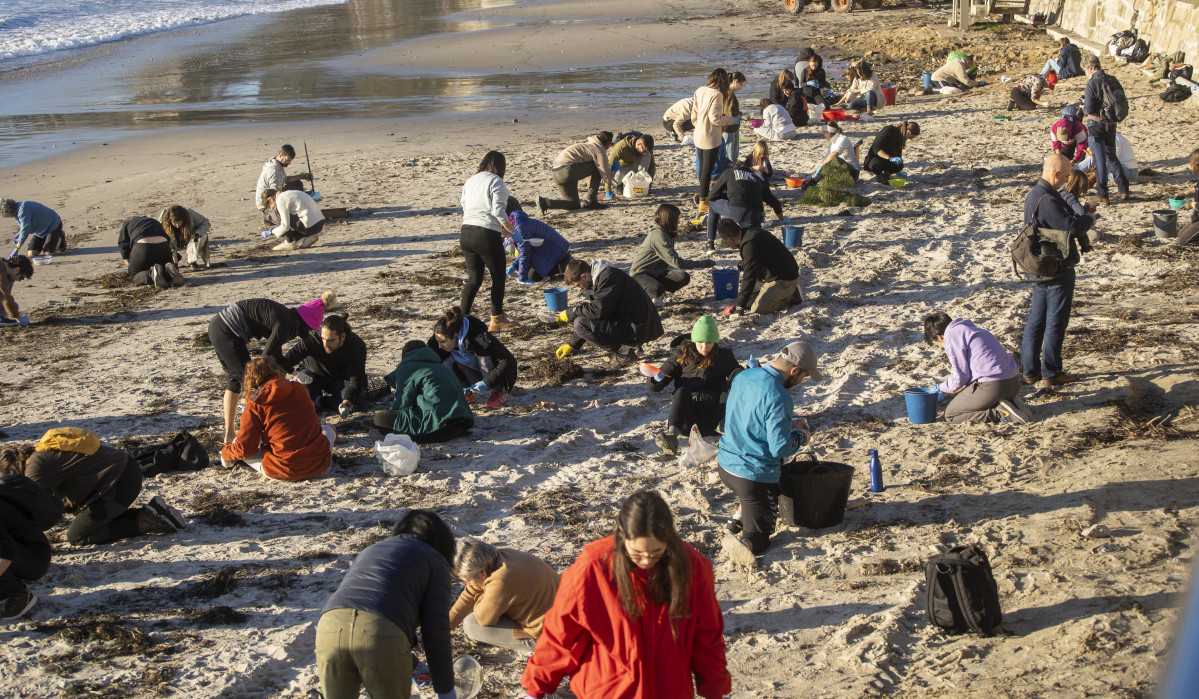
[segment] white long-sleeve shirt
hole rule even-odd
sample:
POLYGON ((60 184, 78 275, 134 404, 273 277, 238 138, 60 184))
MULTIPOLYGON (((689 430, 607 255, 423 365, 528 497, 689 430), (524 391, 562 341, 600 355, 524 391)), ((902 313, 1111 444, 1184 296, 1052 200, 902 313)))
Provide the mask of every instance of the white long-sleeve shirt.
POLYGON ((460 201, 463 211, 463 225, 475 225, 501 233, 503 232, 503 223, 508 220, 506 212, 507 201, 510 195, 509 191, 502 179, 493 173, 485 171, 477 173, 467 180, 463 187, 460 201))
POLYGON ((781 105, 773 104, 763 109, 763 125, 754 129, 754 133, 760 137, 770 140, 779 140, 793 138, 796 132, 796 128, 788 112, 781 105))
POLYGON ((276 194, 276 209, 279 215, 281 224, 272 229, 273 236, 282 236, 291 230, 290 220, 292 215, 296 215, 306 228, 310 228, 325 218, 316 203, 307 193, 296 190, 286 190, 276 194))

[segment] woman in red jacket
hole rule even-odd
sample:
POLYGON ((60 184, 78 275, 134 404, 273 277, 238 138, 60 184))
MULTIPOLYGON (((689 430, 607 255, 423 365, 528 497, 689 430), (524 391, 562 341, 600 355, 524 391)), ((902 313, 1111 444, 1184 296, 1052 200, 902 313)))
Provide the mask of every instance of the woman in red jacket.
POLYGON ((570 690, 581 699, 690 699, 697 694, 708 699, 722 697, 731 691, 731 678, 726 668, 722 613, 715 597, 712 564, 677 535, 669 507, 655 491, 638 491, 621 507, 614 535, 588 544, 573 565, 563 575, 552 607, 545 618, 544 629, 522 677, 522 685, 533 699, 553 694, 564 675, 571 675, 570 690))
POLYGON ((222 466, 240 460, 269 478, 277 480, 296 481, 316 477, 325 473, 331 465, 332 447, 336 434, 333 427, 321 424, 306 386, 286 379, 282 370, 273 358, 251 360, 245 367, 244 383, 248 396, 235 441, 223 447, 221 452, 222 466))

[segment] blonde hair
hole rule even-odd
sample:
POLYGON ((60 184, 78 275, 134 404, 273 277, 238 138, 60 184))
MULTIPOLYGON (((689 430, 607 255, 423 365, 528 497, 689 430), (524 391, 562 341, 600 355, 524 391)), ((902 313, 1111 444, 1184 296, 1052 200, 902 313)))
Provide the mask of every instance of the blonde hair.
POLYGON ((769 158, 769 149, 768 142, 764 139, 758 139, 753 146, 752 155, 755 160, 761 160, 769 158))
POLYGON ((326 290, 319 296, 324 305, 324 309, 326 313, 337 304, 338 297, 335 291, 331 290, 326 290))

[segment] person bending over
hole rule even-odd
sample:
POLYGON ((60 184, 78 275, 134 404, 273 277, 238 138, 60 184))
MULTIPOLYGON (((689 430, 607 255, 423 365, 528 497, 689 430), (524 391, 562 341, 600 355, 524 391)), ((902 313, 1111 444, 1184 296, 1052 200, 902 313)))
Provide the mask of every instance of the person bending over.
POLYGON ((737 302, 723 309, 724 316, 742 312, 763 313, 776 313, 787 309, 802 302, 802 295, 798 287, 798 265, 793 255, 777 237, 758 227, 743 229, 730 219, 724 219, 720 225, 720 234, 726 246, 738 248, 741 256, 741 271, 737 302))
POLYGON ((15 256, 23 245, 28 241, 28 251, 31 256, 50 255, 66 252, 67 247, 61 219, 57 212, 42 204, 32 201, 17 201, 8 198, 0 199, 0 216, 17 219, 18 231, 13 240, 15 247, 9 257, 15 256))
POLYGON ((460 380, 451 369, 443 364, 437 353, 418 340, 411 340, 403 346, 399 366, 384 378, 396 392, 390 410, 376 412, 374 425, 367 433, 375 441, 382 441, 387 433, 406 434, 418 443, 446 442, 460 436, 474 425, 473 415, 465 400, 460 380))
POLYGON ((795 73, 790 69, 784 69, 770 85, 769 92, 769 101, 774 104, 785 106, 789 95, 784 91, 784 86, 789 82, 793 88, 797 80, 795 73))
POLYGON ((305 173, 289 176, 285 174, 285 169, 295 160, 296 152, 290 144, 284 144, 278 154, 264 163, 256 187, 255 202, 262 215, 264 224, 272 227, 280 225, 286 218, 280 219, 276 209, 271 206, 266 206, 264 202, 264 193, 268 190, 274 190, 278 192, 289 190, 303 190, 303 180, 312 180, 312 173, 305 173))
POLYGON ((613 178, 615 183, 622 184, 629 176, 638 171, 644 171, 653 179, 656 174, 656 165, 653 152, 654 140, 652 136, 633 132, 616 141, 610 150, 609 160, 614 173, 613 178))
POLYGON ((615 364, 637 361, 635 347, 654 340, 662 335, 663 330, 657 308, 641 286, 627 274, 604 260, 594 260, 590 266, 577 259, 568 264, 564 277, 565 283, 583 292, 582 302, 561 312, 557 318, 560 322, 573 324, 574 335, 568 343, 558 348, 556 356, 561 359, 581 348, 588 340, 612 354, 609 362, 615 364))
POLYGON ((127 266, 128 273, 134 285, 152 285, 158 288, 186 285, 186 281, 175 264, 175 257, 167 234, 160 222, 145 216, 138 216, 124 223, 118 234, 118 246, 122 259, 127 266))
POLYGON ((967 319, 952 319, 944 312, 927 315, 923 320, 925 344, 943 347, 949 360, 952 374, 935 388, 939 395, 954 396, 944 412, 946 422, 1007 422, 1026 423, 1032 420, 1031 414, 1023 405, 1018 396, 1020 385, 1020 371, 1014 359, 990 331, 977 327, 967 319))
POLYGON ((690 275, 684 270, 712 266, 711 260, 693 262, 680 258, 675 249, 675 241, 679 234, 678 225, 681 211, 673 204, 662 204, 657 209, 649 233, 639 248, 632 262, 629 273, 642 287, 656 306, 663 306, 664 294, 677 292, 689 283, 690 275))
POLYGON ((517 363, 512 353, 488 330, 481 320, 473 316, 464 316, 459 306, 452 306, 435 324, 433 335, 428 339, 426 346, 436 352, 441 361, 457 376, 462 386, 468 389, 465 394, 468 402, 485 403, 487 408, 497 408, 504 405, 517 377, 517 363), (481 399, 484 395, 488 396, 485 402, 481 399))
POLYGON ((56 524, 61 516, 61 506, 50 491, 18 473, 0 475, 0 620, 13 620, 25 615, 35 606, 37 599, 29 590, 27 583, 41 578, 49 569, 52 551, 50 543, 44 532, 56 524))
POLYGON ((302 191, 288 190, 282 191, 268 190, 263 193, 263 202, 265 206, 276 210, 280 223, 273 228, 263 231, 263 236, 270 235, 284 239, 272 249, 279 251, 308 248, 317 243, 326 220, 318 205, 309 194, 302 191))
POLYGON ((507 244, 516 250, 516 258, 506 270, 508 275, 516 274, 518 283, 531 284, 562 274, 570 260, 570 243, 551 226, 528 216, 514 197, 510 197, 507 208, 512 229, 507 244))
POLYGON ((1080 108, 1075 105, 1070 105, 1063 108, 1059 120, 1050 127, 1051 146, 1054 151, 1069 158, 1075 163, 1082 161, 1086 156, 1088 136, 1086 128, 1082 121, 1082 114, 1080 108))
POLYGON ((548 199, 538 196, 538 206, 543 216, 550 209, 576 210, 585 207, 580 202, 578 183, 589 177, 587 209, 599 208, 598 195, 601 182, 612 188, 615 183, 609 164, 607 149, 612 146, 613 134, 607 130, 587 138, 584 142, 571 145, 558 154, 551 166, 552 177, 560 192, 562 199, 548 199))
POLYGON ((1047 103, 1040 99, 1044 91, 1048 86, 1045 78, 1038 74, 1033 73, 1027 75, 1016 83, 1011 90, 1008 110, 1029 111, 1034 110, 1038 107, 1047 107, 1047 103))
POLYGON ((0 327, 12 325, 28 325, 29 321, 27 317, 20 315, 20 310, 13 293, 13 284, 18 281, 25 281, 30 279, 34 272, 31 260, 26 255, 17 255, 4 261, 0 268, 0 308, 4 309, 0 317, 0 327))
POLYGON ((761 225, 764 219, 764 207, 769 204, 779 220, 783 218, 782 204, 773 193, 765 176, 742 163, 726 170, 717 179, 711 191, 710 211, 707 219, 708 251, 714 251, 717 231, 723 219, 728 219, 743 227, 756 227, 761 225))
POLYGON ((714 436, 724 420, 726 402, 731 381, 742 369, 735 359, 732 350, 719 345, 720 338, 715 318, 706 314, 695 321, 688 340, 680 337, 682 341, 671 353, 669 359, 658 368, 659 373, 647 379, 647 387, 654 392, 659 392, 673 382, 675 387, 671 400, 671 407, 665 430, 655 435, 654 441, 663 451, 673 454, 678 452, 678 436, 689 434, 694 425, 703 436, 714 436))
POLYGON ((905 120, 899 126, 889 125, 884 127, 879 131, 871 145, 863 164, 864 169, 874 173, 880 183, 886 183, 894 175, 902 170, 904 166, 902 155, 908 141, 917 137, 920 132, 919 124, 905 120))
POLYGON ((463 626, 465 635, 474 641, 519 652, 532 652, 543 629, 546 614, 553 604, 559 583, 559 574, 545 562, 536 556, 509 548, 499 548, 475 539, 461 539, 458 544, 454 567, 456 576, 466 584, 463 591, 451 609, 449 615, 451 629, 463 626))
POLYGON ((211 225, 208 219, 194 210, 178 205, 172 205, 161 212, 159 220, 167 235, 173 254, 173 261, 177 266, 182 260, 180 250, 185 250, 187 263, 193 270, 201 264, 206 268, 210 268, 209 253, 209 232, 211 225))
POLYGON ((325 316, 319 327, 303 333, 295 344, 284 354, 283 363, 286 373, 294 372, 298 381, 307 386, 310 399, 318 409, 337 410, 341 417, 348 417, 352 412, 366 408, 366 363, 367 349, 365 343, 350 327, 346 314, 325 316))
POLYGON ((975 69, 974 57, 967 55, 961 57, 950 57, 944 65, 933 72, 931 79, 933 88, 951 87, 960 90, 964 90, 980 86, 982 84, 971 76, 971 72, 975 69))
POLYGON ((1188 169, 1195 184, 1182 193, 1182 197, 1192 199, 1189 206, 1192 211, 1190 223, 1180 229, 1176 242, 1179 246, 1199 244, 1199 202, 1199 164, 1199 147, 1190 153, 1188 160, 1188 169))
POLYGON ((668 135, 672 137, 676 142, 681 142, 686 133, 693 130, 692 115, 694 104, 694 97, 688 97, 675 102, 663 115, 663 125, 668 135))

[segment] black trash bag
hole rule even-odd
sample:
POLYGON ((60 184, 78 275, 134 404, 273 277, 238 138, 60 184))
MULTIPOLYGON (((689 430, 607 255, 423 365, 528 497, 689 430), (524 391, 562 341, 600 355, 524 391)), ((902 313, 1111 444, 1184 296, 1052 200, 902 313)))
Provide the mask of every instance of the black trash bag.
POLYGON ((187 431, 182 431, 166 443, 129 450, 130 454, 138 463, 144 476, 151 477, 162 473, 198 471, 208 467, 211 461, 208 452, 198 440, 187 431))

